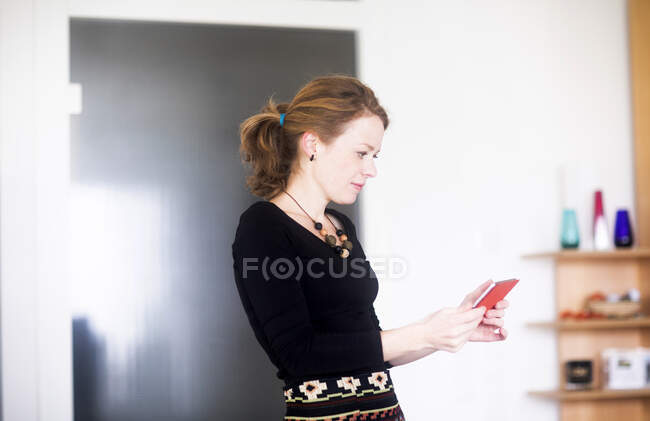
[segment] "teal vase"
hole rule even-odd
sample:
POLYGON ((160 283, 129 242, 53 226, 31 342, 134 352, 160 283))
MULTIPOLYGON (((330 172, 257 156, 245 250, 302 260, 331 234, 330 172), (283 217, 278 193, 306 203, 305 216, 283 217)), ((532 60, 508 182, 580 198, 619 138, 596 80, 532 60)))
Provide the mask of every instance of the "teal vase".
POLYGON ((565 209, 563 212, 562 224, 561 241, 561 247, 564 249, 575 249, 579 247, 579 229, 578 227, 576 213, 574 209, 565 209))

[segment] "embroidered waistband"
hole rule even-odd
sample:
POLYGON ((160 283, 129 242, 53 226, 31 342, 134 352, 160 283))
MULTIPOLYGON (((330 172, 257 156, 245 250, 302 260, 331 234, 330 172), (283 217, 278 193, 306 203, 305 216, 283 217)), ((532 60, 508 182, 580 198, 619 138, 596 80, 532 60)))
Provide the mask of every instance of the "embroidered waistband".
POLYGON ((343 399, 353 396, 360 397, 381 394, 394 391, 389 369, 380 371, 372 371, 365 373, 347 376, 325 377, 310 379, 293 386, 284 386, 283 391, 286 404, 295 403, 311 403, 328 401, 334 399, 343 399))

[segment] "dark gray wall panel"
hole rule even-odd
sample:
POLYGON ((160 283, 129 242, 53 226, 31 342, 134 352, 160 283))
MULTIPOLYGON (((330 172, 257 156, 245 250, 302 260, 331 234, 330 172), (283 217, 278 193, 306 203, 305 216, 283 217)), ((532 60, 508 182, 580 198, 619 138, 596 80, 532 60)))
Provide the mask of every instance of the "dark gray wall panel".
MULTIPOLYGON (((93 262, 90 269, 74 271, 91 296, 80 295, 74 320, 75 420, 148 420, 281 419, 284 412, 282 385, 251 331, 234 285, 230 247, 240 212, 256 199, 246 191, 238 151, 238 123, 259 109, 269 95, 286 102, 308 79, 331 72, 355 74, 355 34, 351 32, 297 29, 75 19, 70 22, 71 82, 83 85, 83 114, 71 118, 71 172, 74 184, 101 193, 86 200, 101 200, 106 213, 85 215, 92 222, 70 221, 85 235, 78 266, 93 262)), ((336 206, 356 220, 357 206, 336 206)))

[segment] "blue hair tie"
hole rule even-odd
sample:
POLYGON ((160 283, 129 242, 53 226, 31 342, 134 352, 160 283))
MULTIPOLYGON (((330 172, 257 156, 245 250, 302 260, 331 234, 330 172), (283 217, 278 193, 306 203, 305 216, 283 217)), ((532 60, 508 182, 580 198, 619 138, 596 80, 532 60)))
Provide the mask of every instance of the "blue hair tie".
POLYGON ((280 126, 282 127, 283 125, 286 113, 281 113, 280 122, 280 126))

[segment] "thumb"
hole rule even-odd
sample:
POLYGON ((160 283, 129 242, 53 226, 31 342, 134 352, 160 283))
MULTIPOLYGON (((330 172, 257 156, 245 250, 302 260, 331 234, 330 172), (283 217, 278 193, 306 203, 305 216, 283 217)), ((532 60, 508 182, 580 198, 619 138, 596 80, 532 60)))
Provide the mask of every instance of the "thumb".
POLYGON ((493 282, 491 279, 481 284, 481 285, 473 291, 466 295, 466 296, 460 305, 461 308, 471 308, 476 300, 488 289, 493 282))

